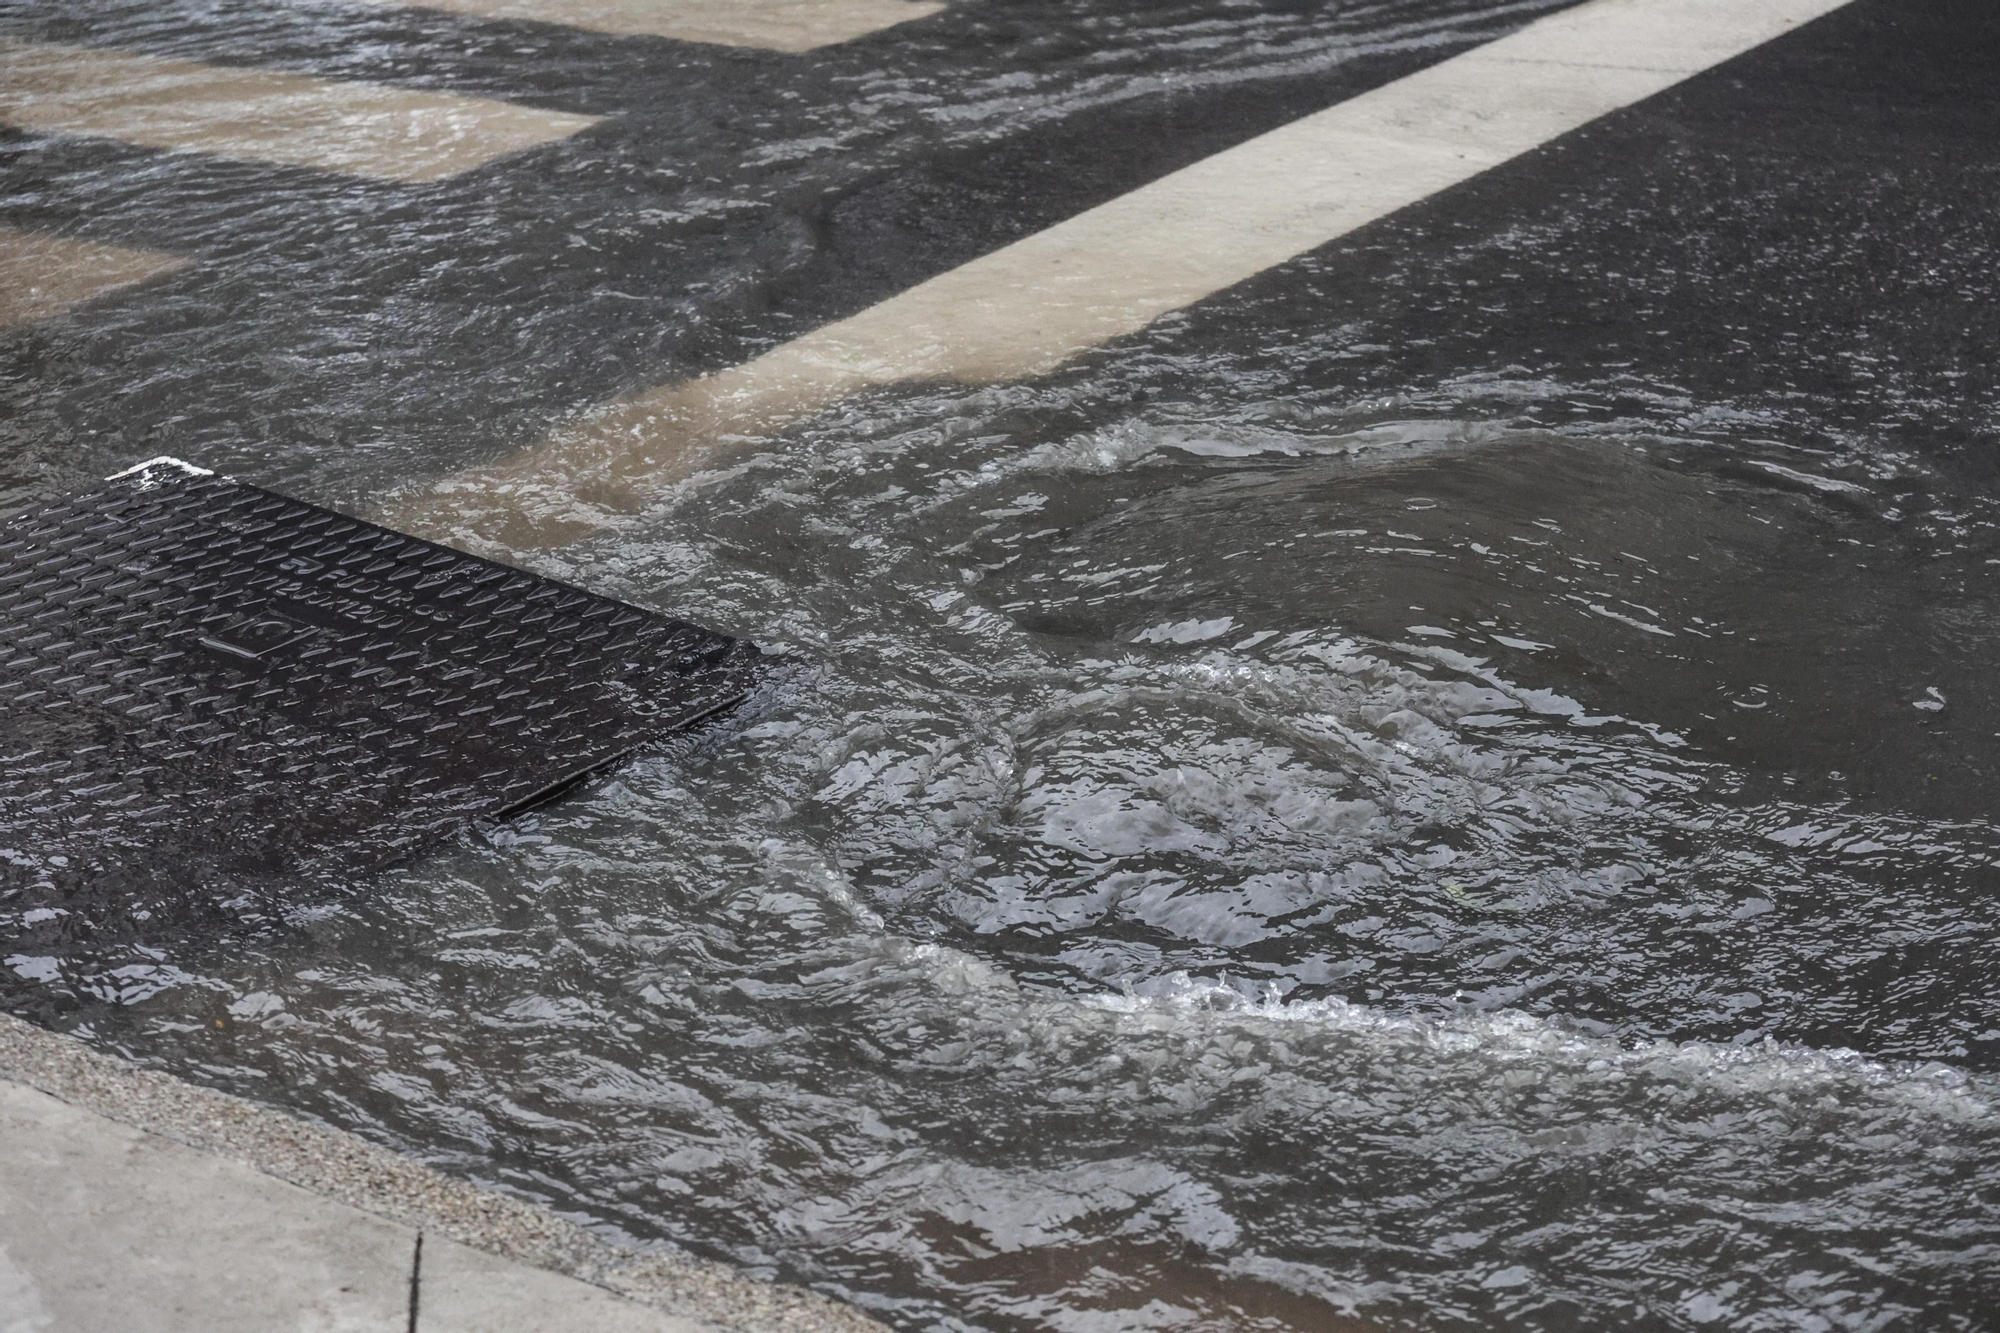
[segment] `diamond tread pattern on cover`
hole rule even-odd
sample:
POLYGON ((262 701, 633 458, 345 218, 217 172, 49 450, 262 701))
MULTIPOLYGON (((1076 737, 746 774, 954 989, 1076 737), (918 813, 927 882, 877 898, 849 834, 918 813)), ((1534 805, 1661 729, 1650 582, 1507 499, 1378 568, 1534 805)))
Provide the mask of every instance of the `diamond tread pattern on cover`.
POLYGON ((381 865, 476 818, 502 816, 744 696, 754 649, 705 630, 224 478, 162 461, 19 516, 0 529, 0 847, 8 881, 74 890, 104 875, 157 888, 209 874, 262 878, 317 867, 351 871, 381 865))

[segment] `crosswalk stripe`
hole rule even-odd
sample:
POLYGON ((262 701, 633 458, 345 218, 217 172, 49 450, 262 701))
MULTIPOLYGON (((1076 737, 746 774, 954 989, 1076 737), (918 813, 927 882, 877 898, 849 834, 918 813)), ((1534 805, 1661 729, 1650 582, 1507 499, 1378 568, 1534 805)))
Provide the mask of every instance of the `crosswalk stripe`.
POLYGON ((73 306, 122 287, 157 277, 181 268, 189 261, 179 256, 9 228, 0 228, 0 328, 9 328, 55 316, 73 306))
POLYGON ((406 182, 426 182, 457 174, 508 154, 569 136, 595 123, 598 118, 537 109, 486 99, 74 46, 0 38, 0 124, 41 132, 109 138, 147 147, 290 165, 406 182))
POLYGON ((508 461, 456 476, 398 504, 386 521, 441 540, 515 550, 564 543, 617 524, 713 455, 719 438, 767 434, 856 390, 908 381, 994 382, 1035 377, 1079 354, 1438 193, 1845 5, 1851 0, 1591 0, 1510 35, 1255 138, 969 263, 731 369, 635 395, 574 423, 508 461))
POLYGON ((849 41, 879 30, 943 11, 944 5, 933 0, 370 0, 377 4, 414 6, 483 18, 531 20, 617 35, 649 35, 703 43, 761 48, 794 53, 849 41))

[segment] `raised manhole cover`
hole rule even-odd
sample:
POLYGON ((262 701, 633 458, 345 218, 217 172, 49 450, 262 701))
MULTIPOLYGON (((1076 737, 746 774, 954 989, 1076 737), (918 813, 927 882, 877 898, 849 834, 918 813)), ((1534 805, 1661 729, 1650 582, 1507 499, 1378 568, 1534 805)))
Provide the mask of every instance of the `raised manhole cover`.
POLYGON ((18 516, 0 529, 0 916, 49 920, 125 888, 152 899, 159 889, 379 866, 478 817, 501 817, 743 697, 755 650, 709 631, 166 460, 18 516))

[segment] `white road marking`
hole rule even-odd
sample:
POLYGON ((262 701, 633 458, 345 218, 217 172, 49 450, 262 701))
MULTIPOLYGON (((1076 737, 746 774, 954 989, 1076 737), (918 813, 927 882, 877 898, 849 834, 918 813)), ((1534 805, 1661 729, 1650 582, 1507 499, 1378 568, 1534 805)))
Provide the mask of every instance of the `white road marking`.
POLYGON ((0 228, 0 330, 54 316, 71 307, 116 289, 156 277, 183 267, 189 261, 179 256, 9 228, 0 228))
POLYGON ((599 410, 501 464, 458 475, 396 508, 387 521, 447 541, 508 549, 561 544, 613 525, 714 456, 721 438, 766 434, 858 390, 906 381, 994 382, 1037 377, 1073 357, 1458 184, 1846 5, 1851 0, 1594 0, 1224 151, 725 371, 635 395, 599 410))
POLYGON ((508 154, 572 135, 600 119, 477 98, 81 47, 0 38, 0 124, 33 131, 102 137, 159 149, 196 152, 409 182, 426 182, 457 174, 508 154))
MULTIPOLYGON (((407 0, 413 6, 483 18, 532 20, 617 35, 649 35, 703 43, 761 48, 796 53, 849 41, 879 30, 943 11, 944 5, 933 0, 407 0)), ((368 0, 377 4, 402 5, 406 0, 368 0)))

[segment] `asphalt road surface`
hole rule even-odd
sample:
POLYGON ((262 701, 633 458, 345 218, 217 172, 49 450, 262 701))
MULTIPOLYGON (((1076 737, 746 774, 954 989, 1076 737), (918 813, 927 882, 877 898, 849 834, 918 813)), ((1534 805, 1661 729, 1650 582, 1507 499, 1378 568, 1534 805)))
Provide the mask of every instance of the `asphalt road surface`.
MULTIPOLYGON (((774 665, 750 708, 555 805, 381 876, 275 903, 191 884, 189 913, 142 941, 0 950, 6 1004, 101 1047, 340 1126, 638 1242, 669 1241, 817 1287, 909 1330, 1990 1328, 1999 1188, 1998 641, 2000 10, 1968 0, 1852 0, 1286 260, 1032 373, 969 382, 888 372, 768 413, 734 387, 703 400, 694 461, 669 467, 659 431, 687 383, 714 384, 1015 244, 1333 107, 1363 108, 1570 7, 1554 3, 891 3, 832 6, 809 26, 691 1, 680 35, 630 31, 629 7, 514 6, 66 1, 0 9, 0 507, 22 506, 163 453, 360 514, 425 514, 487 553, 764 643, 774 665), (508 461, 599 421, 646 467, 592 463, 593 518, 559 541, 509 525, 567 499, 506 482, 508 461), (642 503, 599 501, 643 473, 642 503)), ((31 846, 1 847, 0 938, 63 935, 18 905, 52 870, 31 846)))

